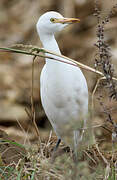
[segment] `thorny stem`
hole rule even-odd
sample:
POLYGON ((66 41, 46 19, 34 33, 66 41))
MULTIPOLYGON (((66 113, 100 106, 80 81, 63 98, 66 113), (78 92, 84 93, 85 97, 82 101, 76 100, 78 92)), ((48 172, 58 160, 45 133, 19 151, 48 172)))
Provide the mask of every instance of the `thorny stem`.
MULTIPOLYGON (((95 15, 97 18, 98 25, 97 28, 97 36, 98 40, 96 44, 95 45, 98 49, 98 56, 99 57, 95 58, 95 68, 96 66, 99 71, 99 69, 103 72, 105 79, 106 85, 103 86, 106 88, 108 88, 109 93, 108 97, 112 99, 112 98, 116 100, 117 100, 117 90, 116 85, 113 78, 114 71, 113 64, 111 64, 111 58, 110 49, 109 45, 105 42, 104 37, 105 33, 104 32, 104 26, 110 21, 110 17, 111 17, 113 13, 113 9, 114 11, 116 7, 117 9, 117 4, 113 6, 107 16, 103 19, 102 19, 101 15, 101 11, 99 10, 98 3, 100 1, 96 0, 95 1, 95 15)), ((117 138, 117 125, 113 120, 111 116, 111 114, 109 110, 105 104, 103 102, 103 98, 101 95, 98 99, 100 103, 101 107, 102 105, 103 110, 107 117, 107 121, 113 126, 112 138, 112 143, 113 141, 113 140, 117 138), (115 134, 115 138, 113 135, 113 134, 115 134)), ((101 77, 98 81, 99 84, 99 82, 102 78, 101 77)), ((94 88, 94 94, 96 90, 94 88)), ((95 88, 97 88, 96 86, 95 88)))
POLYGON ((99 57, 95 58, 95 65, 98 69, 99 70, 100 68, 106 78, 106 81, 109 92, 109 97, 117 100, 117 90, 115 84, 113 80, 113 76, 114 72, 113 64, 111 64, 111 58, 110 49, 109 45, 105 42, 104 37, 104 26, 109 22, 110 18, 111 17, 113 13, 113 8, 114 10, 117 6, 117 4, 114 6, 113 7, 106 17, 102 20, 101 17, 101 13, 98 7, 98 3, 97 0, 95 2, 95 15, 97 18, 98 25, 97 28, 97 36, 98 40, 96 44, 95 45, 98 49, 98 56, 99 57))

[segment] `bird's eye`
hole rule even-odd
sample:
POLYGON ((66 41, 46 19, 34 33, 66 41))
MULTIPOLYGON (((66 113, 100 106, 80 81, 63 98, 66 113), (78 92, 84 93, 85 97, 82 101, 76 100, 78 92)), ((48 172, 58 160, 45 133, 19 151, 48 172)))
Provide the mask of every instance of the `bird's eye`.
POLYGON ((50 20, 53 24, 55 22, 55 18, 51 18, 50 20))

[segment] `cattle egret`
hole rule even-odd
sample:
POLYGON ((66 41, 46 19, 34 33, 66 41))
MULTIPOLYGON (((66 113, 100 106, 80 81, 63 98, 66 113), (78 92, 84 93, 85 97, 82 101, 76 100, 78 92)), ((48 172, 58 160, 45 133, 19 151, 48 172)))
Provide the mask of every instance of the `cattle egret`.
MULTIPOLYGON (((49 56, 59 58, 59 61, 54 60, 46 58, 46 62, 42 70, 40 80, 40 88, 42 105, 49 120, 58 138, 58 140, 55 148, 56 150, 61 141, 61 139, 75 151, 79 143, 82 139, 82 130, 86 122, 88 110, 88 90, 86 80, 82 72, 79 67, 72 66, 72 65, 61 62, 60 61, 64 61, 68 62, 68 60, 52 55, 49 56)), ((40 17, 36 25, 39 36, 44 48, 57 54, 61 54, 57 43, 54 36, 55 33, 62 30, 65 27, 70 24, 79 22, 80 20, 76 18, 65 18, 60 14, 51 10, 50 12, 47 12, 40 17)))

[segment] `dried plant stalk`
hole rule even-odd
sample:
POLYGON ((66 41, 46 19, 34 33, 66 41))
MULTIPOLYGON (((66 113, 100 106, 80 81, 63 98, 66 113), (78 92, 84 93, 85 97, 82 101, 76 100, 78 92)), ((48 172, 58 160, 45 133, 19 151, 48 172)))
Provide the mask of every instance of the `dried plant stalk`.
MULTIPOLYGON (((11 48, 6 48, 2 47, 0 48, 1 52, 8 52, 17 53, 29 55, 33 56, 37 56, 45 58, 48 58, 52 60, 61 61, 59 62, 70 64, 74 66, 77 66, 88 71, 90 71, 102 76, 103 76, 105 75, 101 72, 95 69, 83 64, 72 59, 62 55, 59 55, 53 52, 45 50, 44 48, 41 48, 29 45, 23 45, 21 44, 22 49, 24 46, 24 49, 28 49, 26 50, 20 50, 20 48, 19 49, 11 48), (56 56, 56 59, 55 57, 54 57, 43 55, 39 53, 43 53, 50 54, 56 56), (59 60, 57 57, 59 57, 63 58, 63 60, 59 60), (70 61, 68 62, 64 61, 66 60, 70 61)), ((18 47, 20 47, 20 46, 18 43, 18 47)))
POLYGON ((111 57, 110 48, 108 44, 106 42, 104 36, 105 36, 104 29, 106 24, 110 21, 110 17, 112 16, 113 12, 113 11, 117 6, 117 4, 113 6, 113 7, 105 18, 102 18, 101 12, 98 6, 98 1, 96 0, 95 5, 95 15, 97 18, 98 25, 97 26, 97 37, 98 39, 96 44, 95 45, 98 50, 98 54, 97 52, 98 57, 95 58, 95 66, 97 70, 101 70, 103 73, 106 79, 106 84, 105 88, 108 87, 109 93, 109 97, 114 99, 117 100, 117 90, 114 80, 113 82, 114 71, 114 67, 112 63, 111 62, 111 57))

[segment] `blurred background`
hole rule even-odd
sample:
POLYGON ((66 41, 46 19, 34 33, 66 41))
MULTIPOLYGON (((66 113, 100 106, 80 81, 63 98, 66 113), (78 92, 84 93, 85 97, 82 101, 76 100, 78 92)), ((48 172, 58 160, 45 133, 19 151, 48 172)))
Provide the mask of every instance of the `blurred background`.
MULTIPOLYGON (((97 42, 96 32, 97 18, 93 16, 94 10, 94 0, 33 0, 19 0, 21 1, 13 0, 0 0, 0 47, 8 47, 12 45, 17 43, 24 44, 29 44, 41 47, 42 46, 36 31, 36 23, 40 15, 50 10, 57 11, 66 17, 77 17, 81 19, 81 22, 66 28, 64 31, 59 34, 57 34, 56 38, 62 53, 63 54, 85 64, 90 66, 94 68, 96 48, 93 44, 97 42)), ((23 143, 27 133, 30 141, 34 141, 36 137, 36 134, 31 121, 26 113, 25 108, 30 108, 31 104, 30 102, 31 90, 31 77, 32 59, 33 57, 24 55, 5 52, 0 52, 0 129, 4 130, 13 138, 18 141, 23 143)), ((36 114, 36 121, 40 131, 42 137, 47 137, 50 131, 51 127, 49 123, 41 105, 40 96, 39 86, 40 77, 40 73, 44 64, 44 59, 38 57, 35 63, 34 88, 34 103, 36 114)), ((111 48, 112 58, 112 62, 114 65, 116 75, 117 67, 117 10, 112 17, 110 21, 105 28, 105 38, 111 48)), ((96 82, 98 76, 92 72, 83 71, 87 80, 88 84, 89 92, 90 97, 96 82)), ((102 111, 98 102, 95 97, 95 115, 93 118, 93 122, 100 124, 103 122, 104 118, 102 111)), ((102 12, 102 17, 105 17, 116 2, 116 0, 104 0, 100 5, 102 12)), ((113 107, 117 107, 117 103, 113 101, 107 101, 105 96, 105 101, 107 105, 113 107)), ((117 109, 112 112, 113 120, 116 120, 117 109)), ((97 136, 101 136, 104 132, 97 130, 97 136)))

